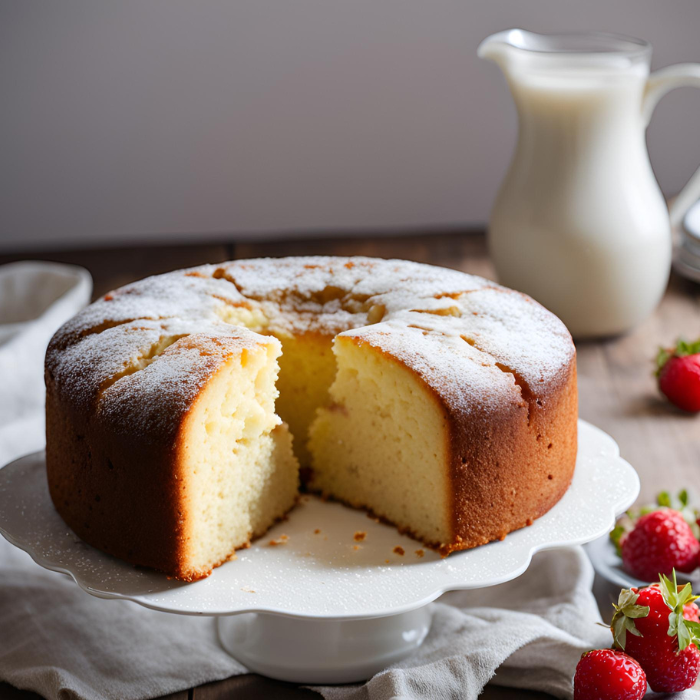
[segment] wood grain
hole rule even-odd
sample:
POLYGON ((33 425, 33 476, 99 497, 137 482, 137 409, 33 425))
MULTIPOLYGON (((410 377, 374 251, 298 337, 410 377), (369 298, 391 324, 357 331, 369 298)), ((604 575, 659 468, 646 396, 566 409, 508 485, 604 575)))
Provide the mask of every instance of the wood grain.
MULTIPOLYGON (((638 328, 623 337, 577 343, 581 417, 604 429, 618 441, 622 454, 638 471, 642 484, 641 502, 649 501, 661 489, 698 488, 698 474, 700 470, 700 418, 680 413, 659 397, 653 375, 653 360, 659 345, 673 343, 678 336, 694 339, 700 336, 700 287, 673 275, 667 293, 657 311, 638 328)), ((200 245, 45 253, 28 256, 0 256, 0 264, 29 257, 78 264, 87 267, 94 277, 96 295, 145 276, 183 267, 235 258, 296 255, 360 255, 407 259, 454 268, 493 279, 494 272, 489 260, 484 236, 471 233, 431 233, 411 236, 318 239, 223 245, 200 245)), ((311 691, 249 674, 170 696, 169 700, 205 700, 261 698, 294 700, 319 696, 311 691)), ((534 700, 549 698, 546 694, 513 690, 489 685, 482 696, 487 700, 524 697, 534 700)), ((0 684, 0 700, 29 700, 38 696, 0 684)), ((611 592, 603 588, 597 591, 599 601, 608 607, 611 592)))
POLYGON ((154 246, 108 249, 101 248, 70 251, 38 252, 23 254, 0 255, 0 264, 23 260, 44 260, 79 265, 86 268, 92 274, 94 285, 94 299, 114 289, 135 280, 152 275, 211 262, 221 262, 233 257, 233 247, 222 244, 196 245, 154 246))
POLYGON ((223 681, 206 684, 195 688, 193 694, 193 700, 258 700, 263 698, 267 700, 320 700, 320 695, 314 691, 298 687, 292 684, 277 681, 253 674, 247 674, 230 678, 223 681))
MULTIPOLYGON (((33 692, 17 689, 7 683, 0 682, 0 700, 41 700, 42 696, 33 692)), ((192 690, 186 690, 165 696, 161 696, 158 700, 191 700, 192 690)), ((320 697, 315 695, 317 699, 320 697)))

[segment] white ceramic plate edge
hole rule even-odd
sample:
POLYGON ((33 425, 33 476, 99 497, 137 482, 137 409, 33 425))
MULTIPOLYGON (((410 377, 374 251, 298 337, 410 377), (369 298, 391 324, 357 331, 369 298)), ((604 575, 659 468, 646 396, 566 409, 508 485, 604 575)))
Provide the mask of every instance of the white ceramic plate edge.
MULTIPOLYGON (((579 421, 584 430, 594 432, 599 440, 610 448, 610 454, 605 455, 624 472, 625 490, 610 504, 608 517, 605 521, 601 520, 599 526, 586 532, 579 537, 548 541, 532 546, 519 557, 519 562, 501 575, 477 584, 451 581, 443 586, 435 586, 430 591, 406 604, 393 606, 367 614, 315 614, 294 612, 283 607, 250 605, 232 610, 217 609, 197 610, 185 610, 151 601, 147 596, 102 591, 82 581, 80 575, 35 552, 26 543, 15 537, 0 525, 0 532, 11 544, 28 553, 36 563, 46 569, 70 576, 82 590, 97 598, 127 600, 157 611, 191 615, 234 615, 254 612, 308 619, 332 619, 337 620, 368 619, 405 613, 423 607, 447 592, 497 585, 518 577, 528 568, 534 555, 541 551, 583 544, 596 540, 609 532, 614 525, 616 518, 633 504, 639 493, 640 485, 639 478, 632 466, 620 456, 618 444, 603 431, 583 421, 579 421)), ((495 542, 484 547, 496 547, 501 543, 495 542)), ((540 518, 531 528, 536 527, 540 518)))

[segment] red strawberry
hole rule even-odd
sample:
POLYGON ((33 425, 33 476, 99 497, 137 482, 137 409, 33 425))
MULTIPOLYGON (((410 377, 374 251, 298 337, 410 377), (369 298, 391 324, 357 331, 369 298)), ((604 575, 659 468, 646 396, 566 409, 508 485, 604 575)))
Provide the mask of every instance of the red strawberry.
POLYGON ((576 668, 574 679, 574 700, 640 700, 645 695, 647 684, 645 673, 637 661, 621 651, 613 649, 602 649, 584 653, 576 668))
POLYGON ((675 348, 660 350, 657 356, 657 373, 659 389, 673 404, 685 411, 692 412, 700 412, 700 339, 691 344, 679 339, 675 348))
POLYGON ((683 605, 683 616, 685 620, 687 620, 700 623, 700 610, 697 605, 693 602, 683 605))
POLYGON ((639 518, 631 532, 622 537, 620 543, 623 566, 629 573, 645 581, 652 581, 658 578, 659 574, 671 575, 673 569, 689 573, 697 567, 700 544, 694 535, 690 527, 679 512, 671 509, 663 509, 646 514, 639 518))
POLYGON ((637 660, 645 671, 651 689, 656 692, 679 692, 694 685, 700 674, 700 653, 696 645, 700 631, 700 624, 685 617, 685 608, 693 617, 698 613, 689 606, 698 597, 692 595, 691 583, 681 587, 676 586, 675 573, 673 583, 665 576, 660 577, 660 583, 639 589, 622 590, 611 625, 616 645, 637 660))

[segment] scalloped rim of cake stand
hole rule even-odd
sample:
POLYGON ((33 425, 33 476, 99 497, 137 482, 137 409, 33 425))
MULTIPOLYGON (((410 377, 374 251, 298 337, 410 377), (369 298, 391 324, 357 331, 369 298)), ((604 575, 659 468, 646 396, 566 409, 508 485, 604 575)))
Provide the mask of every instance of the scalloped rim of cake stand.
POLYGON ((395 528, 371 521, 364 513, 306 496, 285 522, 279 524, 248 550, 238 551, 238 559, 217 568, 209 578, 189 584, 172 581, 157 572, 137 568, 102 553, 79 540, 62 521, 51 504, 44 475, 43 453, 30 454, 0 469, 0 533, 42 567, 71 576, 82 589, 96 597, 127 600, 158 611, 196 615, 234 615, 246 613, 266 613, 296 618, 338 620, 367 619, 402 614, 421 608, 448 591, 494 586, 522 575, 538 551, 582 544, 595 540, 610 531, 617 516, 635 502, 641 485, 633 467, 620 456, 618 445, 606 432, 579 420, 579 448, 576 473, 568 491, 557 505, 527 528, 512 533, 504 540, 442 558, 427 549, 418 557, 419 543, 398 533, 395 528), (358 544, 353 540, 353 531, 367 531, 366 539, 358 544), (395 555, 392 546, 404 547, 404 556, 395 555), (269 546, 271 540, 283 543, 278 546, 269 546))

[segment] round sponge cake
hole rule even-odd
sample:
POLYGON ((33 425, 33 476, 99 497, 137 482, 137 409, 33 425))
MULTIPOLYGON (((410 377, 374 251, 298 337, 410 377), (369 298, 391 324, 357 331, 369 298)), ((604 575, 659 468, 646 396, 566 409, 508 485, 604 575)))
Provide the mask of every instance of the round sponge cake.
POLYGON ((576 460, 577 410, 575 351, 569 332, 557 318, 528 297, 465 273, 405 261, 358 258, 309 257, 234 261, 155 276, 109 293, 69 321, 53 338, 46 355, 48 483, 55 506, 69 526, 88 543, 136 564, 154 567, 185 581, 201 578, 269 528, 294 505, 301 479, 307 488, 370 511, 442 553, 482 545, 530 523, 558 502, 570 484, 576 460))

